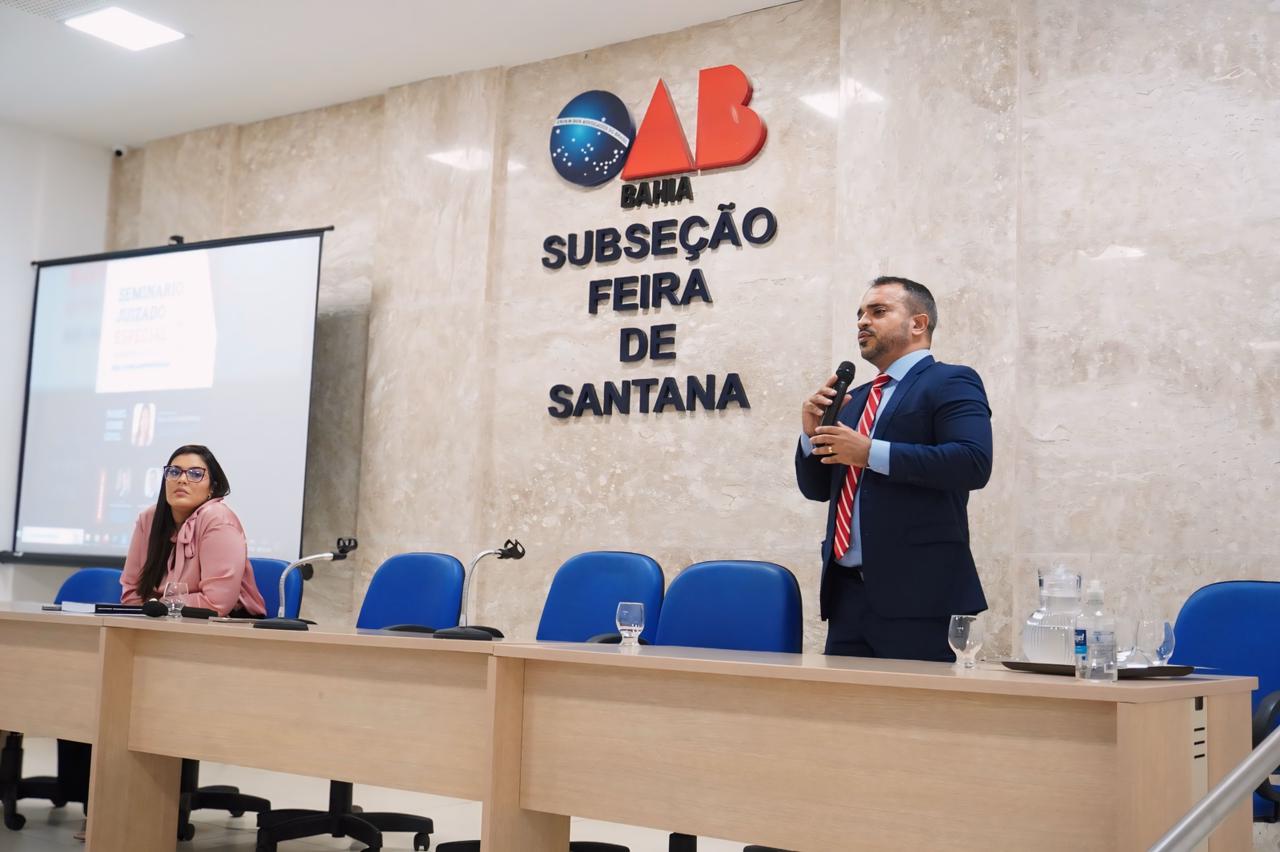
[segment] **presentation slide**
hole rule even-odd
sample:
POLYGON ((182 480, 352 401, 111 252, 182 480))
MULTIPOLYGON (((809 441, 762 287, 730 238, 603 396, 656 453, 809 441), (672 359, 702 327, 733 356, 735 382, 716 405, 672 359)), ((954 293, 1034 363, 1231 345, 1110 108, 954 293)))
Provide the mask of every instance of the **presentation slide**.
POLYGON ((14 548, 15 553, 124 556, 138 512, 156 502, 169 454, 183 444, 206 444, 222 464, 232 489, 227 501, 244 523, 251 556, 299 557, 321 234, 308 234, 39 267, 14 548))

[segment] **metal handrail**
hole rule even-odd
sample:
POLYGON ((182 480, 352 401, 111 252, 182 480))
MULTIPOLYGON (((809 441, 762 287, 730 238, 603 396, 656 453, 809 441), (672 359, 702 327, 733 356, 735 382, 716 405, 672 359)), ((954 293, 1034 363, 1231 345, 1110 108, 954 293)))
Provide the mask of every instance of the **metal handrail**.
POLYGON ((1241 798, 1253 792, 1280 764, 1280 728, 1277 728, 1211 790, 1158 841, 1150 848, 1150 852, 1192 852, 1240 803, 1241 798))

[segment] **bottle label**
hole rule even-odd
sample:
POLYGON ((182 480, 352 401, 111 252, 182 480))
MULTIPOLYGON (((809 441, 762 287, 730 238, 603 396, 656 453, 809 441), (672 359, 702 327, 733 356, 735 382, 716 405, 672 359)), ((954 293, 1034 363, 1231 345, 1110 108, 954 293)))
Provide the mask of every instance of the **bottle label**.
POLYGON ((1074 631, 1074 653, 1078 656, 1082 656, 1086 654, 1087 648, 1087 631, 1083 628, 1076 628, 1074 631))

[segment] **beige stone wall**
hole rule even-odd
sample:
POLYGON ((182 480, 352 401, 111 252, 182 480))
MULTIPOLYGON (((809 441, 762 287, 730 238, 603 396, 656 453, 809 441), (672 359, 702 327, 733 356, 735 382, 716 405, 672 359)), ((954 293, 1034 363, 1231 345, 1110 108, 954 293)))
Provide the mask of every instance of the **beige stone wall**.
POLYGON ((721 557, 771 559, 795 570, 805 591, 810 642, 823 635, 814 613, 818 542, 826 509, 796 494, 791 463, 800 399, 853 349, 853 308, 868 278, 888 271, 932 286, 940 302, 939 358, 971 364, 984 376, 995 414, 996 466, 991 485, 971 498, 974 547, 992 605, 993 650, 1007 653, 1034 598, 1034 569, 1061 560, 1105 580, 1122 608, 1157 607, 1171 616, 1192 589, 1219 578, 1275 577, 1280 337, 1280 182, 1279 17, 1265 0, 1227 0, 1216 4, 807 0, 700 27, 534 64, 423 81, 369 99, 240 127, 218 127, 152 143, 116 162, 110 242, 114 248, 333 224, 325 243, 308 478, 307 547, 355 529, 361 558, 319 570, 307 593, 306 614, 330 622, 351 622, 369 576, 383 557, 402 550, 442 550, 463 558, 516 535, 530 550, 524 562, 488 564, 478 583, 478 620, 531 637, 553 570, 573 552, 612 547, 650 552, 671 576, 690 562, 721 557), (698 69, 731 62, 748 72, 770 137, 749 166, 694 177, 695 200, 670 209, 619 210, 617 182, 586 192, 559 179, 546 157, 550 121, 569 98, 591 87, 615 91, 640 119, 658 75, 665 79, 692 138, 698 69), (538 263, 545 235, 699 213, 710 219, 721 202, 775 210, 780 232, 771 246, 705 255, 700 262, 716 302, 626 316, 585 310, 589 279, 694 266, 680 257, 549 272, 538 263), (732 371, 742 373, 752 409, 555 421, 545 412, 551 384, 732 371), (619 327, 678 322, 676 362, 619 364, 619 327))

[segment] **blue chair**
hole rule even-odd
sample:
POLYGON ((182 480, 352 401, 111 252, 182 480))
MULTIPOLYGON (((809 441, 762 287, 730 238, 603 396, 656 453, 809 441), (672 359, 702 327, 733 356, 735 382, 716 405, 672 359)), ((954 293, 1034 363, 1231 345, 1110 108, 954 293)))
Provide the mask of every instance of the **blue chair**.
POLYGON ((402 625, 419 625, 440 629, 457 625, 460 615, 464 570, 462 565, 455 557, 438 553, 406 553, 390 557, 376 571, 366 592, 357 621, 357 628, 384 629, 402 625))
MULTIPOLYGON (((375 572, 366 591, 357 622, 357 628, 401 630, 426 633, 457 625, 460 613, 464 570, 457 558, 441 553, 407 553, 390 557, 375 572)), ((258 815, 257 852, 272 852, 280 841, 323 835, 353 838, 375 849, 382 848, 382 832, 414 832, 413 848, 426 850, 434 827, 431 818, 408 814, 358 812, 353 805, 354 784, 331 779, 328 811, 293 809, 276 810, 258 815)))
POLYGON ((83 603, 120 603, 122 595, 122 570, 113 568, 97 567, 90 567, 77 570, 63 582, 55 596, 53 603, 61 604, 65 601, 83 603))
MULTIPOLYGON (((190 821, 190 813, 195 810, 224 810, 236 818, 247 812, 262 813, 271 810, 270 800, 242 793, 238 787, 230 785, 199 786, 199 761, 184 758, 181 768, 178 837, 188 841, 195 835, 195 827, 190 821)), ((279 578, 290 562, 279 559, 259 557, 249 559, 256 585, 263 598, 267 617, 278 616, 279 600, 279 578)), ((285 596, 286 602, 285 617, 294 618, 299 617, 305 581, 300 570, 294 570, 286 581, 285 596)))
POLYGON ((625 601, 641 602, 645 609, 645 628, 640 637, 651 644, 654 640, 663 601, 664 576, 658 563, 650 557, 637 553, 614 551, 594 551, 573 556, 564 563, 555 574, 544 605, 536 637, 540 641, 583 642, 598 634, 613 633, 616 629, 615 615, 618 603, 625 601))
MULTIPOLYGON (((803 645, 802 604, 798 582, 789 570, 773 563, 750 561, 708 561, 689 566, 674 579, 667 590, 658 625, 655 645, 698 647, 737 650, 800 653, 803 645)), ((672 832, 669 838, 669 852, 694 852, 697 847, 695 836, 672 832)))
MULTIPOLYGON (((284 560, 269 558, 250 558, 250 562, 253 569, 255 582, 264 600, 267 617, 279 616, 279 577, 290 563, 284 560)), ((304 581, 301 570, 294 570, 286 580, 285 597, 285 617, 298 619, 303 595, 304 581)))
MULTIPOLYGON (((1208 585, 1197 590, 1185 602, 1176 619, 1173 663, 1216 669, 1215 674, 1256 676, 1260 685, 1253 695, 1253 744, 1255 748, 1275 727, 1280 703, 1280 656, 1276 651, 1280 644, 1280 582, 1258 581, 1227 581, 1208 585)), ((1254 822, 1276 822, 1280 817, 1280 793, 1265 780, 1254 795, 1254 822)))
MULTIPOLYGON (((664 576, 658 563, 650 557, 637 553, 617 551, 591 551, 571 557, 556 572, 545 601, 536 637, 538 641, 583 642, 594 639, 599 642, 607 633, 616 636, 616 611, 618 603, 625 601, 642 602, 645 608, 645 629, 641 635, 641 641, 652 642, 663 601, 664 576)), ((603 842, 574 840, 570 842, 569 852, 628 852, 627 847, 603 842)), ((445 842, 437 847, 437 852, 481 852, 478 839, 445 842)))
POLYGON ((690 565, 672 581, 662 605, 655 644, 753 651, 801 653, 803 643, 801 598, 798 582, 789 570, 773 563, 749 561, 711 561, 690 565))
MULTIPOLYGON (((48 799, 58 808, 70 802, 84 803, 87 799, 88 772, 91 751, 87 744, 58 740, 58 775, 22 778, 23 747, 22 734, 11 732, 6 738, 0 757, 0 798, 5 826, 11 830, 21 830, 26 818, 17 812, 17 801, 26 798, 48 799)), ((113 568, 91 567, 77 570, 62 583, 54 598, 55 605, 65 602, 90 603, 119 603, 122 595, 121 570, 113 568)))

